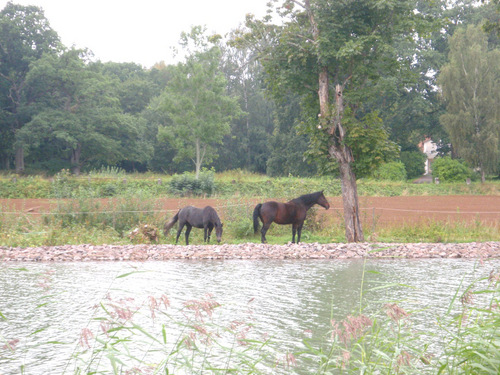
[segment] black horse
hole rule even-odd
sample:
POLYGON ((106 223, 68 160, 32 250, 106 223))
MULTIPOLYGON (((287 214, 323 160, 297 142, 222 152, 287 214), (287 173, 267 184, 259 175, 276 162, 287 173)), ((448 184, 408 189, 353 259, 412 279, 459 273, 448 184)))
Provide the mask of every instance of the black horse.
POLYGON ((307 211, 316 203, 328 210, 330 206, 322 191, 309 194, 303 195, 286 203, 282 203, 273 201, 266 202, 262 204, 257 204, 253 212, 254 232, 257 233, 259 226, 259 217, 263 224, 261 231, 261 239, 262 243, 266 243, 266 239, 265 235, 272 222, 279 224, 292 224, 292 243, 295 243, 295 235, 297 231, 297 243, 300 243, 301 232, 307 211))
POLYGON ((212 231, 215 226, 216 232, 217 242, 220 243, 223 230, 223 226, 215 209, 210 206, 207 206, 202 209, 191 206, 187 206, 179 210, 177 214, 168 222, 164 226, 164 233, 166 237, 170 230, 178 220, 179 224, 176 239, 176 245, 183 228, 186 226, 185 238, 186 240, 186 245, 189 245, 189 235, 192 227, 204 229, 204 241, 209 242, 212 231))

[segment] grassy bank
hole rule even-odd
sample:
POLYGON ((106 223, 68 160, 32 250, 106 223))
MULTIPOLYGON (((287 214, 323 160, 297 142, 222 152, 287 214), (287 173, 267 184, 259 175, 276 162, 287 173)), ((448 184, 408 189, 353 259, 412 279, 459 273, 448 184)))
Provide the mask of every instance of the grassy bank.
MULTIPOLYGON (((34 216, 24 210, 17 212, 8 207, 0 207, 0 245, 16 247, 51 246, 70 244, 120 244, 124 245, 134 243, 175 243, 176 228, 172 229, 166 237, 163 233, 163 223, 175 213, 163 210, 158 200, 138 196, 131 198, 119 198, 107 201, 85 198, 65 200, 59 200, 57 206, 50 212, 34 216), (153 231, 156 236, 147 234, 131 235, 132 230, 148 225, 149 231, 153 231)), ((400 242, 407 243, 430 242, 457 242, 500 241, 500 224, 478 221, 452 221, 422 220, 417 226, 408 223, 384 224, 378 223, 375 215, 365 218, 364 232, 366 240, 370 242, 400 242)), ((255 235, 253 229, 251 200, 239 199, 226 199, 224 204, 217 209, 224 222, 223 243, 232 244, 250 242, 260 242, 260 234, 255 235)), ((331 215, 322 215, 323 210, 314 208, 309 211, 302 234, 302 242, 317 242, 322 243, 345 242, 343 218, 340 211, 331 215)), ((268 232, 267 237, 270 244, 285 244, 291 240, 291 227, 273 224, 268 232)), ((191 232, 190 244, 203 244, 203 231, 196 229, 191 232)), ((183 234, 178 243, 184 244, 183 234)))
MULTIPOLYGON (((60 173, 52 178, 0 176, 0 198, 54 198, 58 203, 54 210, 41 216, 29 215, 23 212, 16 213, 8 206, 0 207, 0 245, 18 247, 88 243, 93 244, 126 244, 151 241, 139 236, 130 239, 130 232, 141 225, 147 224, 157 229, 159 243, 174 243, 175 231, 166 237, 160 232, 164 222, 172 213, 163 211, 158 202, 160 197, 175 197, 205 190, 211 192, 211 197, 224 199, 226 203, 218 212, 225 220, 223 239, 225 243, 259 242, 259 236, 253 234, 249 199, 264 198, 286 199, 309 192, 324 190, 326 196, 340 196, 340 183, 338 179, 326 177, 306 178, 289 177, 285 178, 275 178, 239 171, 216 174, 207 171, 200 186, 194 187, 190 175, 174 176, 145 174, 103 173, 91 174, 81 177, 75 177, 66 172, 60 173), (113 203, 107 204, 94 198, 112 198, 113 203)), ((365 237, 368 241, 393 242, 457 242, 500 241, 500 224, 485 225, 481 222, 447 222, 427 220, 415 227, 404 223, 382 226, 374 220, 364 227, 365 237)), ((486 183, 416 184, 409 182, 395 182, 360 180, 358 184, 359 196, 400 196, 479 195, 500 195, 500 180, 486 183)), ((340 213, 334 220, 327 221, 313 210, 308 215, 302 236, 302 242, 341 242, 345 241, 343 220, 340 213)), ((287 243, 291 238, 289 226, 272 225, 267 239, 272 243, 287 243)), ((192 233, 192 244, 203 243, 202 234, 195 229, 192 233)))

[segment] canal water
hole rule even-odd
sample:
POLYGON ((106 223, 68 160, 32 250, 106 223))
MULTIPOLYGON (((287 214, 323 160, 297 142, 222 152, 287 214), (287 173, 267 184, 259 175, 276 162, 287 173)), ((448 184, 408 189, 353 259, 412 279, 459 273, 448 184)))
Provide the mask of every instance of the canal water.
POLYGON ((169 361, 170 374, 194 373, 210 361, 218 368, 238 367, 243 369, 258 358, 265 358, 260 369, 265 373, 314 373, 310 363, 296 354, 305 349, 304 339, 313 344, 327 340, 333 320, 338 322, 361 311, 368 315, 382 311, 385 304, 395 302, 410 314, 413 329, 429 333, 435 329, 438 317, 445 315, 458 289, 463 290, 473 281, 499 269, 500 259, 481 263, 469 260, 433 259, 397 260, 346 260, 310 261, 282 260, 170 261, 166 262, 14 263, 0 265, 0 374, 72 374, 79 370, 111 373, 114 365, 120 373, 146 373, 149 364, 163 369, 169 361), (196 345, 199 351, 196 355, 189 354, 196 345))

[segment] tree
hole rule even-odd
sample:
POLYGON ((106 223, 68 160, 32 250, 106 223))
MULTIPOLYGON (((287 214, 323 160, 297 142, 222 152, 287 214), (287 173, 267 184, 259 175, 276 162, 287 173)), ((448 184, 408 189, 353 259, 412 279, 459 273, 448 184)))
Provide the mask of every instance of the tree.
POLYGON ((14 145, 16 133, 20 130, 29 119, 23 111, 23 92, 25 85, 25 79, 31 63, 41 58, 44 53, 54 53, 62 49, 57 33, 51 29, 42 9, 34 6, 23 6, 8 2, 4 9, 0 13, 0 91, 2 114, 0 118, 0 134, 2 138, 0 157, 4 158, 6 166, 11 153, 15 148, 15 156, 16 172, 22 172, 24 168, 24 151, 20 144, 14 145))
MULTIPOLYGON (((487 4, 488 3, 495 6, 495 12, 490 12, 490 17, 494 18, 493 19, 489 19, 484 23, 483 28, 486 32, 495 32, 499 37, 500 35, 500 0, 489 0, 491 1, 486 0, 487 4)), ((482 0, 484 4, 485 0, 482 0)))
POLYGON ((304 155, 308 149, 309 139, 308 134, 299 133, 301 118, 300 97, 297 95, 290 95, 289 97, 276 103, 276 111, 274 132, 270 138, 270 154, 267 163, 267 174, 273 176, 308 176, 317 174, 317 166, 314 160, 309 161, 304 155))
POLYGON ((149 155, 148 148, 141 144, 142 132, 145 124, 132 116, 122 112, 116 89, 116 82, 95 70, 91 64, 85 61, 86 56, 83 51, 72 49, 58 56, 46 55, 34 63, 26 78, 26 93, 32 119, 17 133, 17 142, 32 152, 41 148, 45 150, 45 157, 56 157, 68 160, 75 174, 79 174, 82 166, 87 162, 114 163, 124 159, 135 160, 145 160, 149 155))
POLYGON ((267 48, 261 49, 261 60, 268 74, 273 94, 278 95, 291 91, 299 94, 304 98, 302 102, 308 107, 308 130, 315 147, 322 155, 337 163, 341 180, 346 237, 348 242, 363 241, 364 237, 360 220, 356 178, 353 168, 355 161, 353 149, 356 145, 348 141, 357 138, 350 135, 350 124, 361 131, 364 119, 372 119, 372 125, 381 131, 382 138, 373 136, 374 141, 391 148, 387 132, 370 107, 380 93, 380 77, 393 75, 401 69, 408 69, 409 62, 399 58, 393 47, 394 41, 401 38, 411 38, 416 32, 417 22, 423 16, 413 12, 414 1, 392 0, 387 1, 357 0, 333 2, 325 0, 284 0, 276 10, 283 20, 283 25, 272 25, 272 16, 259 21, 249 17, 246 22, 252 33, 243 35, 241 39, 251 42, 264 36, 268 43, 267 48))
POLYGON ((438 78, 438 83, 441 89, 446 105, 447 112, 440 117, 441 122, 449 134, 456 153, 471 165, 481 171, 481 179, 484 183, 486 173, 496 171, 500 157, 500 49, 489 49, 488 45, 487 36, 479 26, 470 25, 466 28, 458 30, 450 40, 449 64, 444 65, 438 78))
POLYGON ((254 57, 253 50, 235 48, 229 45, 222 45, 222 71, 227 79, 228 94, 237 97, 245 115, 234 119, 231 123, 231 132, 224 136, 223 143, 219 145, 218 150, 219 157, 213 164, 217 170, 244 169, 260 173, 266 173, 266 163, 270 154, 269 139, 273 132, 274 110, 273 102, 267 99, 263 87, 263 70, 261 64, 254 57))
POLYGON ((165 113, 170 121, 159 128, 158 136, 160 140, 169 142, 177 152, 175 159, 191 158, 195 166, 196 178, 198 178, 202 165, 217 157, 215 146, 221 143, 224 135, 229 133, 231 120, 241 114, 237 99, 230 96, 226 93, 226 80, 220 69, 221 51, 217 44, 218 38, 205 37, 203 27, 194 27, 189 34, 183 33, 181 41, 181 45, 188 49, 192 43, 194 48, 183 63, 178 64, 170 81, 161 96, 152 102, 152 106, 155 110, 165 113))

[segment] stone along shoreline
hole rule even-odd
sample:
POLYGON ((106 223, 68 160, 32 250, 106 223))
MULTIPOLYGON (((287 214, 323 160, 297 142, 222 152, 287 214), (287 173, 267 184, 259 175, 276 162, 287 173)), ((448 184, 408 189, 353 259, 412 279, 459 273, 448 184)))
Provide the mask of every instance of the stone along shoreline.
POLYGON ((276 245, 249 243, 234 245, 191 245, 187 246, 163 244, 159 245, 78 245, 48 246, 25 248, 0 247, 0 260, 4 262, 59 262, 88 261, 160 261, 185 259, 202 260, 245 259, 251 260, 264 259, 341 259, 374 258, 454 258, 480 259, 495 258, 500 257, 500 242, 476 242, 472 243, 331 243, 327 244, 311 243, 276 245))

